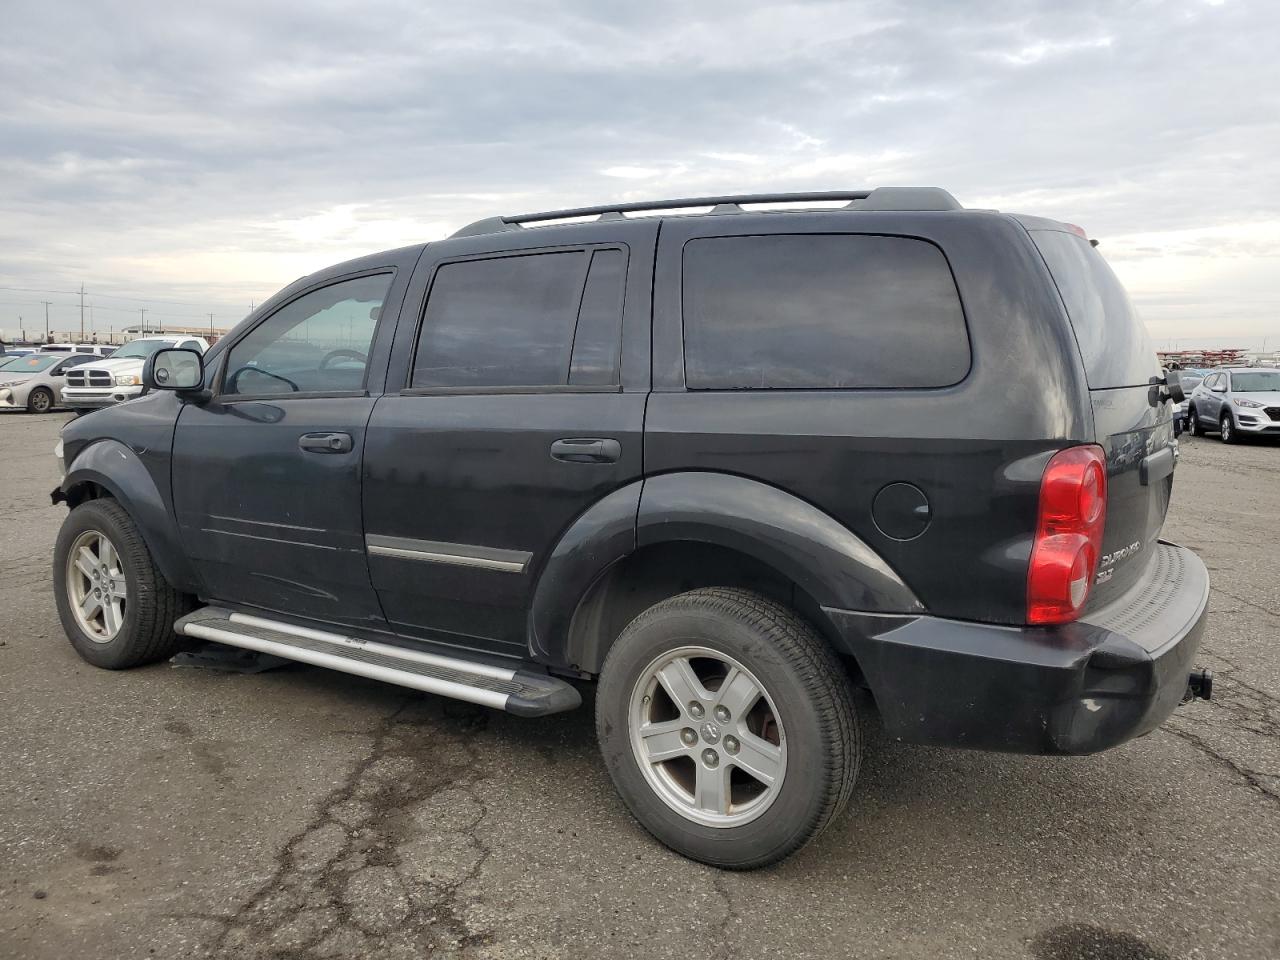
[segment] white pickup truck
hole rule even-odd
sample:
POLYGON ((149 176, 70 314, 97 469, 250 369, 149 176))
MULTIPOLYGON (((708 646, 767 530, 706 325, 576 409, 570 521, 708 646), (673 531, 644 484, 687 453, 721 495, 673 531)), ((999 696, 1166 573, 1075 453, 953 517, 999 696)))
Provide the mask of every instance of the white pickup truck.
POLYGON ((62 392, 62 405, 78 411, 83 411, 112 405, 140 396, 143 391, 141 375, 146 358, 161 347, 175 347, 205 352, 209 344, 202 338, 183 335, 146 337, 133 340, 121 347, 109 358, 84 364, 69 371, 62 392))

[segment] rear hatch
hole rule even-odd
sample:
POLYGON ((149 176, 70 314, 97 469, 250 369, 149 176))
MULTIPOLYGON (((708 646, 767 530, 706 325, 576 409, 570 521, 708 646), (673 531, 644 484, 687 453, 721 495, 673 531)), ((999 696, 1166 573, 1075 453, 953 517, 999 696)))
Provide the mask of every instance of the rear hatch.
POLYGON ((1175 451, 1171 403, 1159 400, 1159 388, 1152 384, 1163 374, 1148 334, 1111 267, 1083 235, 1064 225, 1059 230, 1037 226, 1028 230, 1052 275, 1064 302, 1083 360, 1093 408, 1096 440, 1104 449, 1107 463, 1108 499, 1102 551, 1086 612, 1106 604, 1140 579, 1152 558, 1169 504, 1175 451))

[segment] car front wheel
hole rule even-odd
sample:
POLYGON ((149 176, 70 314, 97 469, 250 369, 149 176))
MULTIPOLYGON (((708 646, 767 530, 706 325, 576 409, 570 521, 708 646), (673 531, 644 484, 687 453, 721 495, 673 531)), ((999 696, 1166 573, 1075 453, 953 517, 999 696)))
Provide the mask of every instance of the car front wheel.
POLYGON ((53 395, 48 389, 41 387, 37 387, 31 391, 28 397, 27 406, 29 412, 42 414, 50 411, 53 406, 53 395))
POLYGON ((1223 414, 1220 424, 1220 434, 1221 440, 1225 443, 1234 443, 1238 442, 1238 437, 1234 422, 1232 415, 1228 412, 1223 414))
POLYGON ((191 608, 191 598, 171 588, 157 567, 138 530, 126 511, 112 499, 97 499, 80 504, 67 515, 55 543, 53 575, 58 613, 66 634, 79 655, 93 665, 110 669, 120 669, 166 659, 175 653, 181 640, 173 631, 173 623, 191 608))
POLYGON ((708 588, 688 592, 655 605, 634 620, 613 645, 603 667, 597 697, 597 732, 604 759, 621 797, 641 824, 663 843, 685 856, 719 867, 745 869, 763 866, 787 857, 825 829, 847 803, 861 758, 860 732, 845 670, 811 625, 788 608, 758 594, 736 588, 708 588))

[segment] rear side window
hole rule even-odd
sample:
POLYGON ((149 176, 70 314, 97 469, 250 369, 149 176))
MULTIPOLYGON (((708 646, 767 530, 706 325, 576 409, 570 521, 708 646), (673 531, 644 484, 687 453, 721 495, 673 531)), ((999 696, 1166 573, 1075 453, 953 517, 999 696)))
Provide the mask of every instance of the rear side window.
POLYGON ((690 389, 924 388, 951 385, 963 379, 970 367, 970 350, 963 312, 951 272, 940 250, 926 242, 907 238, 856 235, 780 235, 697 239, 685 245, 683 301, 686 383, 690 389))
POLYGON ((1151 378, 1161 376, 1161 370, 1147 330, 1131 304, 1123 287, 1105 260, 1087 240, 1072 233, 1048 230, 1033 230, 1031 235, 1050 270, 1066 308, 1083 360, 1089 387, 1099 389, 1149 384, 1151 378))
POLYGON ((617 384, 626 255, 622 250, 604 249, 549 252, 448 263, 438 269, 428 298, 417 347, 411 381, 412 388, 549 386, 617 384))

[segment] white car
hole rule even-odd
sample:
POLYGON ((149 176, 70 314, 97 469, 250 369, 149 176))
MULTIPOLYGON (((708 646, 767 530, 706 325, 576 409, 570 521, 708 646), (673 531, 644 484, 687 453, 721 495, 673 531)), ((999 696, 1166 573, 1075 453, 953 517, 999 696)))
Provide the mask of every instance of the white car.
POLYGON ((67 373, 78 365, 90 362, 93 358, 82 355, 68 355, 54 352, 29 354, 25 356, 4 358, 7 362, 0 365, 0 409, 25 409, 33 413, 46 413, 60 404, 60 395, 65 383, 67 373))
POLYGON ((146 358, 163 347, 189 349, 204 353, 209 345, 203 338, 184 336, 162 336, 135 339, 116 350, 110 358, 87 363, 69 372, 62 393, 62 402, 64 406, 81 411, 113 405, 140 396, 143 391, 141 375, 146 358))
POLYGON ((50 343, 38 346, 34 351, 40 353, 63 353, 86 354, 103 357, 111 356, 116 349, 114 345, 104 344, 96 344, 50 343))

